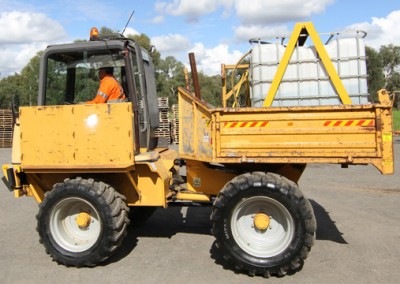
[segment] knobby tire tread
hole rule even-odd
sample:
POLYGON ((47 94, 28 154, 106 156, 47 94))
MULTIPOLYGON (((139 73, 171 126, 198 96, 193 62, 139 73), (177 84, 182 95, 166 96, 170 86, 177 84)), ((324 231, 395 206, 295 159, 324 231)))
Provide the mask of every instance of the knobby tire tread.
POLYGON ((225 260, 231 262, 237 271, 245 271, 249 276, 260 275, 267 278, 273 275, 283 276, 292 271, 295 271, 301 267, 309 252, 314 243, 314 239, 316 230, 316 223, 314 213, 311 204, 303 195, 296 183, 274 173, 255 172, 253 173, 247 173, 236 177, 226 184, 220 192, 213 205, 213 210, 210 218, 213 223, 212 228, 212 233, 216 239, 216 248, 222 251, 222 255, 225 260), (241 193, 257 185, 262 184, 263 189, 274 196, 281 196, 288 199, 291 205, 300 217, 302 221, 302 229, 303 233, 300 247, 291 257, 289 261, 285 261, 276 266, 268 267, 269 266, 261 267, 256 264, 250 263, 242 259, 238 259, 237 255, 233 255, 231 251, 228 247, 229 245, 224 236, 227 232, 224 232, 222 224, 228 213, 224 212, 230 201, 241 193))
POLYGON ((53 189, 45 194, 45 198, 39 206, 39 211, 37 215, 37 230, 39 234, 39 242, 45 246, 46 253, 50 254, 54 261, 67 266, 73 266, 80 267, 84 266, 93 267, 110 257, 120 246, 127 233, 127 229, 129 222, 128 217, 129 209, 125 202, 126 198, 111 186, 107 184, 89 179, 76 178, 74 179, 67 179, 62 183, 58 183, 53 186, 53 189), (77 196, 81 198, 93 200, 95 206, 99 212, 100 216, 103 216, 103 232, 98 242, 94 247, 88 249, 89 253, 83 256, 72 257, 64 255, 59 248, 52 245, 47 234, 49 234, 48 224, 46 224, 46 216, 53 205, 63 198, 70 196, 77 196))

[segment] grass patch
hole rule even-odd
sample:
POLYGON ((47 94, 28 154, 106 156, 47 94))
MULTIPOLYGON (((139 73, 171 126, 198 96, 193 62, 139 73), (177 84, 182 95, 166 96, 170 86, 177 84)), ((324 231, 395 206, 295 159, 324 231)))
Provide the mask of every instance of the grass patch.
POLYGON ((393 110, 393 127, 395 131, 400 131, 400 110, 393 110))

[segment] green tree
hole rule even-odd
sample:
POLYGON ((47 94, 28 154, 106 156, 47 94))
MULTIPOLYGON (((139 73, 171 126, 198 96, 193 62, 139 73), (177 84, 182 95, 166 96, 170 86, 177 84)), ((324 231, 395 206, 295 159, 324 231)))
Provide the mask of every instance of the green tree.
POLYGON ((218 106, 222 106, 221 95, 221 90, 222 86, 221 82, 221 78, 219 75, 215 76, 207 76, 201 72, 197 75, 199 75, 199 82, 201 90, 201 94, 202 98, 203 99, 207 102, 216 107, 218 106))
MULTIPOLYGON (((384 71, 385 81, 385 87, 388 91, 392 92, 396 91, 400 91, 400 46, 396 46, 392 44, 385 46, 381 46, 379 51, 382 61, 384 71)), ((400 102, 400 96, 398 93, 395 103, 395 107, 398 107, 400 102)))
POLYGON ((21 81, 22 83, 21 76, 18 74, 14 74, 0 80, 0 109, 7 109, 11 108, 12 96, 15 95, 19 95, 22 88, 22 86, 21 81))
POLYGON ((21 105, 37 105, 37 100, 38 90, 39 78, 40 58, 44 51, 39 51, 35 56, 31 58, 29 62, 21 71, 21 78, 23 85, 20 94, 20 101, 21 105))
POLYGON ((172 56, 169 56, 164 59, 160 59, 159 64, 156 71, 157 85, 157 91, 159 97, 168 97, 170 106, 177 103, 177 88, 180 86, 185 87, 184 67, 183 63, 182 63, 172 56))
MULTIPOLYGON (((142 47, 150 51, 152 48, 152 46, 150 38, 145 34, 142 33, 138 35, 128 35, 128 37, 133 39, 142 47)), ((153 50, 150 55, 151 55, 153 62, 153 63, 157 70, 157 68, 160 63, 161 54, 155 48, 154 47, 153 50)))
POLYGON ((395 46, 391 44, 387 46, 381 46, 379 52, 381 56, 385 74, 387 80, 391 78, 397 71, 398 67, 400 64, 400 46, 395 46))
POLYGON ((31 58, 28 64, 22 69, 20 74, 14 74, 2 79, 0 82, 0 108, 11 108, 12 95, 19 95, 20 106, 27 105, 37 105, 38 83, 39 73, 40 57, 43 52, 38 52, 35 56, 31 58))
POLYGON ((367 76, 368 91, 370 95, 369 101, 377 101, 377 91, 385 87, 385 80, 383 70, 383 65, 380 53, 374 49, 366 46, 366 61, 368 77, 367 76))
POLYGON ((113 30, 107 27, 103 26, 103 28, 102 26, 99 32, 99 35, 103 35, 103 36, 107 35, 111 35, 115 33, 113 30))
POLYGON ((397 83, 397 79, 399 75, 400 57, 400 46, 395 46, 391 44, 387 46, 381 46, 380 51, 380 55, 382 59, 382 62, 384 70, 386 85, 386 87, 392 91, 400 87, 397 83))
MULTIPOLYGON (((20 74, 15 74, 7 77, 0 80, 0 108, 9 108, 11 105, 11 95, 19 95, 21 105, 36 105, 37 101, 40 57, 44 51, 41 51, 31 58, 27 65, 21 70, 20 74)), ((162 59, 159 51, 154 48, 151 54, 154 63, 158 96, 163 97, 168 97, 171 104, 177 103, 177 90, 178 86, 185 86, 184 69, 184 65, 174 57, 170 56, 162 59)), ((213 103, 216 95, 212 93, 210 86, 216 83, 202 74, 202 87, 205 93, 205 97, 209 97, 213 103)), ((130 35, 127 36, 137 41, 144 49, 151 50, 152 45, 150 39, 147 35, 143 33, 139 35, 130 35)), ((62 89, 63 83, 61 73, 59 78, 51 78, 52 86, 49 86, 52 92, 58 93, 62 89)), ((99 32, 102 35, 109 35, 115 32, 111 29, 106 27, 102 27, 99 32)), ((87 40, 77 40, 76 42, 87 40)), ((218 87, 218 92, 221 90, 218 87)), ((53 65, 48 68, 54 67, 53 65)))

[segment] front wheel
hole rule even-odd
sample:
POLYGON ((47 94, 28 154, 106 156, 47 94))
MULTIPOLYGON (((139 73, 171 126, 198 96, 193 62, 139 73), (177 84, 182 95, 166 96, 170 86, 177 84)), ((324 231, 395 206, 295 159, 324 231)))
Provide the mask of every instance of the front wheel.
POLYGON ((284 275, 291 270, 299 268, 313 245, 316 223, 312 208, 308 200, 304 198, 297 185, 283 177, 275 174, 258 172, 241 175, 235 178, 224 186, 214 203, 213 210, 211 218, 213 222, 213 233, 216 238, 217 247, 221 248, 225 258, 231 261, 237 269, 246 271, 251 275, 262 275, 266 277, 273 275, 284 275))
POLYGON ((125 198, 110 186, 101 182, 79 178, 75 179, 68 179, 61 183, 56 184, 52 190, 46 196, 40 207, 37 217, 37 230, 40 237, 40 241, 55 261, 68 266, 94 266, 111 256, 120 245, 126 234, 129 221, 127 215, 129 210, 125 202, 125 198))

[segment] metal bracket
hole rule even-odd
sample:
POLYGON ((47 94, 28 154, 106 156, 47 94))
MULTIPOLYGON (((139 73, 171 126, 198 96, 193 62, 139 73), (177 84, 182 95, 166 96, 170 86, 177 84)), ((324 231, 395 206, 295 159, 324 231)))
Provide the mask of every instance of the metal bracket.
POLYGON ((295 26, 275 75, 265 99, 263 105, 265 107, 271 106, 290 60, 297 44, 303 45, 309 35, 312 40, 316 50, 328 74, 333 85, 343 104, 353 104, 336 70, 333 65, 325 48, 312 23, 310 22, 305 22, 303 23, 297 23, 295 26))

